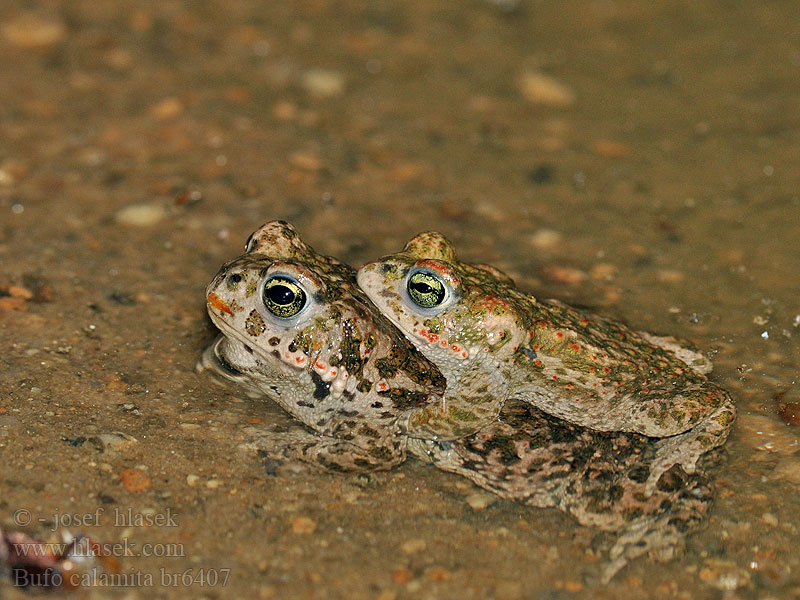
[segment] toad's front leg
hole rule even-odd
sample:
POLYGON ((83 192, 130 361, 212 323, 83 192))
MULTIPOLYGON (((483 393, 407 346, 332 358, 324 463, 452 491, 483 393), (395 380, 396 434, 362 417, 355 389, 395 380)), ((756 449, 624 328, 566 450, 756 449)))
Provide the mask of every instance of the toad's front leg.
POLYGON ((406 456, 407 437, 399 435, 379 435, 374 431, 365 426, 350 432, 341 432, 337 435, 322 435, 309 433, 307 437, 294 441, 286 447, 283 453, 286 458, 314 464, 333 471, 350 471, 365 472, 391 469, 404 461, 406 456))

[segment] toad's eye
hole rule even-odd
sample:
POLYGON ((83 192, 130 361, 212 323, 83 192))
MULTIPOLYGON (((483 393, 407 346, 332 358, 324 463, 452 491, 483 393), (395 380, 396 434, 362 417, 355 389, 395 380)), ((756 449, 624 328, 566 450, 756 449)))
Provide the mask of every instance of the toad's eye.
POLYGON ((265 306, 273 315, 283 318, 289 318, 295 316, 306 306, 307 298, 303 288, 294 280, 284 276, 274 276, 266 281, 263 288, 263 301, 265 306))
POLYGON ((438 277, 431 273, 426 271, 418 271, 409 277, 407 285, 407 289, 409 296, 414 303, 423 308, 432 308, 441 304, 444 300, 446 296, 446 289, 444 284, 438 277))

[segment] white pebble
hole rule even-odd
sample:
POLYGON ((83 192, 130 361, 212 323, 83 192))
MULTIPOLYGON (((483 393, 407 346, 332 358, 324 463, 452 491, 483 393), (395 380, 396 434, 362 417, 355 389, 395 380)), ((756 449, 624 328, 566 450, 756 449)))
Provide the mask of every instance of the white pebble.
POLYGON ((329 98, 339 96, 343 94, 345 89, 345 80, 343 75, 335 71, 320 69, 313 69, 304 73, 302 80, 302 87, 311 95, 320 98, 329 98))
POLYGON ((149 227, 161 221, 167 214, 165 207, 160 204, 154 203, 149 204, 135 204, 127 206, 116 212, 115 219, 119 224, 142 227, 149 227))
POLYGON ((493 504, 499 498, 492 494, 484 492, 476 492, 466 497, 465 499, 468 505, 474 510, 484 510, 493 504))
POLYGON ((529 101, 536 104, 560 108, 565 108, 571 106, 575 101, 575 93, 568 87, 554 78, 548 75, 533 71, 529 71, 522 74, 519 81, 520 90, 523 96, 529 101))
POLYGON ((530 236, 529 240, 530 244, 536 248, 544 250, 545 249, 551 249, 559 245, 562 241, 562 236, 558 231, 547 229, 539 229, 530 236))

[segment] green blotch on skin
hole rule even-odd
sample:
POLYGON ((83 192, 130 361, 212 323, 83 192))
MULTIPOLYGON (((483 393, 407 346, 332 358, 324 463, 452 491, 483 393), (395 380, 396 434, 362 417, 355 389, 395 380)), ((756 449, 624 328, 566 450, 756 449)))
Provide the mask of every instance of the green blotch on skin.
POLYGON ((341 359, 336 363, 344 366, 348 373, 358 379, 362 379, 363 363, 360 352, 361 340, 356 337, 351 327, 344 327, 345 335, 340 345, 341 359))
POLYGON ((297 333, 293 340, 296 346, 303 350, 306 355, 310 355, 312 346, 313 335, 313 331, 307 329, 297 333))
POLYGON ((245 323, 245 329, 250 336, 256 337, 262 334, 266 330, 266 326, 261 316, 253 309, 248 316, 245 323))
POLYGON ((424 324, 431 333, 438 334, 443 330, 444 326, 440 319, 436 318, 428 319, 428 320, 424 321, 424 324))
POLYGON ((462 422, 475 422, 477 419, 476 415, 472 412, 457 408, 458 407, 450 407, 448 410, 449 417, 455 421, 462 422))
POLYGON ((399 280, 402 276, 399 271, 397 264, 387 264, 382 266, 385 281, 387 282, 399 280))
POLYGON ((730 411, 726 411, 719 415, 718 415, 716 419, 718 423, 724 427, 731 425, 734 420, 734 413, 730 411))
POLYGON ((247 284, 245 288, 245 297, 252 297, 256 292, 258 284, 258 279, 254 277, 253 278, 249 278, 247 284))

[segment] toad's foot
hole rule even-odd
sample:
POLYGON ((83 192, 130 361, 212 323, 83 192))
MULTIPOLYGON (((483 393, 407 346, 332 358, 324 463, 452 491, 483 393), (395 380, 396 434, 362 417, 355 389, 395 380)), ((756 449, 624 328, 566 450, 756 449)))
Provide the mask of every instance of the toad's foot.
POLYGON ((317 464, 328 470, 337 471, 349 471, 366 472, 390 469, 402 463, 405 459, 405 439, 386 440, 385 444, 378 444, 366 448, 355 445, 345 440, 328 437, 318 437, 313 441, 294 442, 284 450, 284 454, 287 458, 300 460, 304 462, 317 464))
POLYGON ((726 396, 724 403, 705 420, 695 427, 684 433, 656 441, 657 455, 650 469, 650 473, 645 488, 645 493, 650 496, 656 488, 659 478, 674 465, 679 465, 688 473, 693 473, 698 459, 712 449, 721 445, 725 442, 729 434, 731 425, 735 417, 736 410, 730 398, 726 396))
MULTIPOLYGON (((685 478, 684 486, 669 508, 655 519, 650 514, 640 517, 630 522, 625 529, 621 531, 609 553, 609 561, 603 565, 600 576, 603 584, 607 583, 625 566, 634 559, 646 553, 657 560, 664 562, 671 560, 682 550, 686 533, 697 528, 707 514, 710 507, 713 493, 709 482, 704 474, 697 473, 690 475, 682 475, 679 479, 685 478)), ((673 470, 680 471, 680 467, 674 466, 673 470)))
POLYGON ((368 447, 358 446, 344 439, 323 435, 298 427, 292 427, 287 430, 266 430, 259 428, 247 428, 246 432, 253 440, 245 446, 256 450, 278 463, 301 463, 319 470, 343 472, 347 471, 366 472, 390 469, 405 461, 405 439, 398 438, 368 447))

